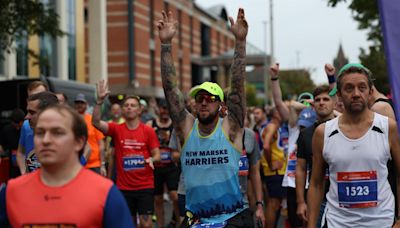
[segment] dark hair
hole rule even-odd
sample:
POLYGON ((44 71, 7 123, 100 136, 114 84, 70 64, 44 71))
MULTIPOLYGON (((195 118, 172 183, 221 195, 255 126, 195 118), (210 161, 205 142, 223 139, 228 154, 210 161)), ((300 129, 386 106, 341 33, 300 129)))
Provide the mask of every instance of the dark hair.
POLYGON ((123 106, 128 99, 133 99, 137 100, 137 101, 140 106, 140 97, 135 95, 127 95, 122 101, 121 103, 123 106))
POLYGON ((46 92, 42 92, 34 94, 28 97, 28 102, 31 101, 39 100, 39 104, 38 109, 41 110, 42 110, 49 106, 54 105, 59 103, 57 96, 53 93, 45 91, 46 92))
POLYGON ((27 87, 27 91, 31 91, 39 87, 40 86, 41 86, 45 87, 46 91, 48 91, 48 87, 47 84, 43 83, 45 82, 39 81, 34 81, 30 83, 29 83, 27 87))
POLYGON ((263 112, 262 113, 266 114, 266 112, 264 108, 265 107, 259 106, 255 106, 253 110, 254 113, 254 110, 259 109, 263 112))
POLYGON ((359 73, 365 75, 367 78, 368 84, 370 89, 372 88, 373 84, 373 82, 372 73, 366 68, 354 66, 352 66, 347 69, 342 71, 338 76, 337 81, 337 87, 338 91, 340 91, 342 86, 342 84, 341 82, 344 76, 348 74, 355 73, 359 73))
POLYGON ((323 93, 328 93, 329 95, 330 89, 328 85, 321 85, 317 87, 316 87, 313 92, 313 96, 314 98, 319 95, 323 93))
MULTIPOLYGON (((69 118, 64 114, 67 113, 72 119, 72 131, 76 140, 83 138, 84 138, 85 143, 81 150, 79 152, 79 157, 81 157, 84 151, 86 142, 88 137, 88 130, 86 124, 86 123, 82 117, 76 110, 71 107, 67 105, 61 104, 55 104, 46 107, 38 113, 38 119, 43 112, 49 110, 53 110, 62 115, 66 118, 69 118)), ((37 125, 38 120, 35 124, 37 125)))
POLYGON ((14 123, 19 123, 23 121, 24 121, 25 115, 25 113, 20 109, 18 108, 13 110, 10 116, 10 120, 14 123))
POLYGON ((158 103, 158 107, 161 108, 167 109, 168 108, 167 103, 165 99, 161 99, 158 103))
POLYGON ((275 112, 278 112, 276 108, 277 107, 272 107, 267 115, 268 120, 269 119, 272 119, 274 116, 275 112))

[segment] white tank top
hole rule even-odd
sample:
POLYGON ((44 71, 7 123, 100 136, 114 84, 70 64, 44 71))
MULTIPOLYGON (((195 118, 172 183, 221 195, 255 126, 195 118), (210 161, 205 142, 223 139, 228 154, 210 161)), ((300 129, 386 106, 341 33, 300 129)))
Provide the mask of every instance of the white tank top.
POLYGON ((391 227, 394 219, 394 197, 387 179, 388 173, 387 166, 387 162, 391 157, 389 143, 389 135, 388 118, 379 114, 375 113, 373 123, 369 130, 361 137, 357 139, 349 139, 340 130, 338 124, 339 117, 327 122, 325 126, 323 156, 329 167, 330 188, 327 194, 326 220, 328 223, 328 227, 381 227, 379 228, 391 227))

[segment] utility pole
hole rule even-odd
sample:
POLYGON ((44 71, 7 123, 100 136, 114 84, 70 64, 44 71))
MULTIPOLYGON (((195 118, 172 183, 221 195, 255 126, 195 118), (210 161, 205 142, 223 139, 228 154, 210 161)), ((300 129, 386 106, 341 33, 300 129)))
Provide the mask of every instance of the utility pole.
POLYGON ((264 94, 266 103, 268 103, 269 97, 269 85, 268 68, 268 63, 267 46, 267 21, 263 21, 264 35, 264 53, 265 51, 264 68, 263 74, 264 82, 264 94))
POLYGON ((271 51, 270 55, 271 57, 271 63, 273 63, 275 62, 274 51, 274 32, 273 27, 274 23, 273 18, 273 0, 270 0, 270 45, 271 51))
MULTIPOLYGON (((274 32, 273 28, 274 24, 273 15, 273 0, 269 0, 270 4, 270 18, 269 23, 270 21, 270 64, 274 64, 275 63, 274 50, 274 32)), ((267 103, 269 99, 272 106, 273 104, 274 106, 273 98, 272 100, 272 95, 271 86, 269 86, 267 92, 266 91, 267 103)), ((268 84, 270 85, 269 80, 270 79, 270 75, 266 74, 265 77, 267 77, 268 84)))

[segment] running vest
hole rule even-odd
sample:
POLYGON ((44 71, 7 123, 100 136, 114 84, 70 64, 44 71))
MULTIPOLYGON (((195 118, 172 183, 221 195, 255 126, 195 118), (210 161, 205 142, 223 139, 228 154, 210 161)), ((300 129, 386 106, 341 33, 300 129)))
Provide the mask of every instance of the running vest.
POLYGON ((167 165, 172 163, 171 149, 169 147, 169 143, 171 136, 171 135, 173 128, 172 121, 171 124, 167 127, 160 127, 157 123, 157 119, 153 119, 155 120, 152 120, 152 127, 155 131, 157 136, 160 143, 160 151, 161 161, 159 162, 155 162, 154 165, 156 167, 164 167, 167 165))
POLYGON ((222 128, 222 119, 219 119, 215 129, 209 136, 201 136, 198 129, 198 122, 197 118, 181 150, 181 160, 182 170, 185 177, 186 197, 186 209, 193 213, 195 217, 200 218, 200 223, 220 223, 225 221, 239 213, 245 209, 245 207, 239 185, 238 175, 239 169, 239 162, 242 152, 235 148, 222 128))
POLYGON ((62 186, 56 187, 51 187, 43 184, 40 178, 40 169, 30 174, 21 176, 20 178, 14 179, 9 181, 6 191, 6 196, 7 214, 12 227, 89 227, 103 227, 103 222, 104 210, 109 192, 113 184, 111 181, 89 170, 82 168, 74 179, 62 186))
POLYGON ((284 175, 286 170, 286 167, 287 163, 286 163, 288 148, 289 133, 288 129, 288 125, 284 122, 279 128, 275 134, 272 141, 271 146, 271 153, 272 153, 271 157, 272 161, 278 161, 282 162, 282 166, 283 167, 278 170, 273 171, 269 166, 263 152, 260 162, 264 175, 265 176, 284 175))
POLYGON ((329 121, 325 125, 323 157, 329 166, 329 171, 330 187, 327 196, 326 219, 329 227, 391 227, 393 222, 394 214, 394 198, 387 179, 388 171, 386 166, 387 162, 391 158, 389 142, 389 135, 388 118, 376 113, 375 114, 373 124, 363 136, 357 139, 349 139, 342 133, 338 126, 339 117, 329 121))

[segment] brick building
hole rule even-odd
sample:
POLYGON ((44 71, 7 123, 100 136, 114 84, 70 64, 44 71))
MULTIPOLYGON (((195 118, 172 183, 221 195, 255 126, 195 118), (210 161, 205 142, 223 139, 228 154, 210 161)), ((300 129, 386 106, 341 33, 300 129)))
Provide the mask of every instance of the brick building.
POLYGON ((160 44, 157 29, 154 24, 158 19, 162 18, 161 10, 170 11, 178 21, 177 32, 173 40, 173 57, 180 88, 184 91, 188 91, 193 85, 205 80, 222 81, 217 75, 216 67, 203 67, 192 62, 192 59, 204 57, 217 57, 234 47, 234 38, 228 28, 228 18, 226 10, 221 5, 205 10, 196 5, 194 1, 182 0, 137 0, 133 1, 119 0, 107 1, 107 42, 108 78, 111 85, 111 91, 118 94, 135 93, 142 96, 154 96, 159 97, 163 96, 160 67, 160 44), (132 14, 132 20, 128 19, 132 14))
POLYGON ((68 32, 68 36, 54 38, 35 36, 23 41, 17 41, 16 52, 6 55, 5 60, 0 62, 0 80, 12 79, 16 76, 38 77, 42 76, 56 77, 67 80, 74 80, 94 84, 102 78, 108 78, 112 94, 135 94, 148 97, 154 96, 159 98, 163 96, 160 71, 160 45, 157 29, 154 25, 155 21, 162 18, 161 10, 171 11, 179 22, 176 36, 173 40, 173 53, 176 71, 179 79, 179 85, 183 91, 187 92, 192 86, 206 80, 218 81, 224 84, 226 75, 225 67, 216 67, 216 58, 234 47, 234 38, 228 27, 228 17, 227 12, 223 6, 217 6, 210 9, 202 9, 192 0, 69 0, 62 1, 50 0, 42 1, 53 5, 60 17, 60 29, 68 32), (48 60, 46 67, 36 66, 25 51, 29 48, 48 60), (213 59, 213 65, 201 63, 204 57, 213 59))

